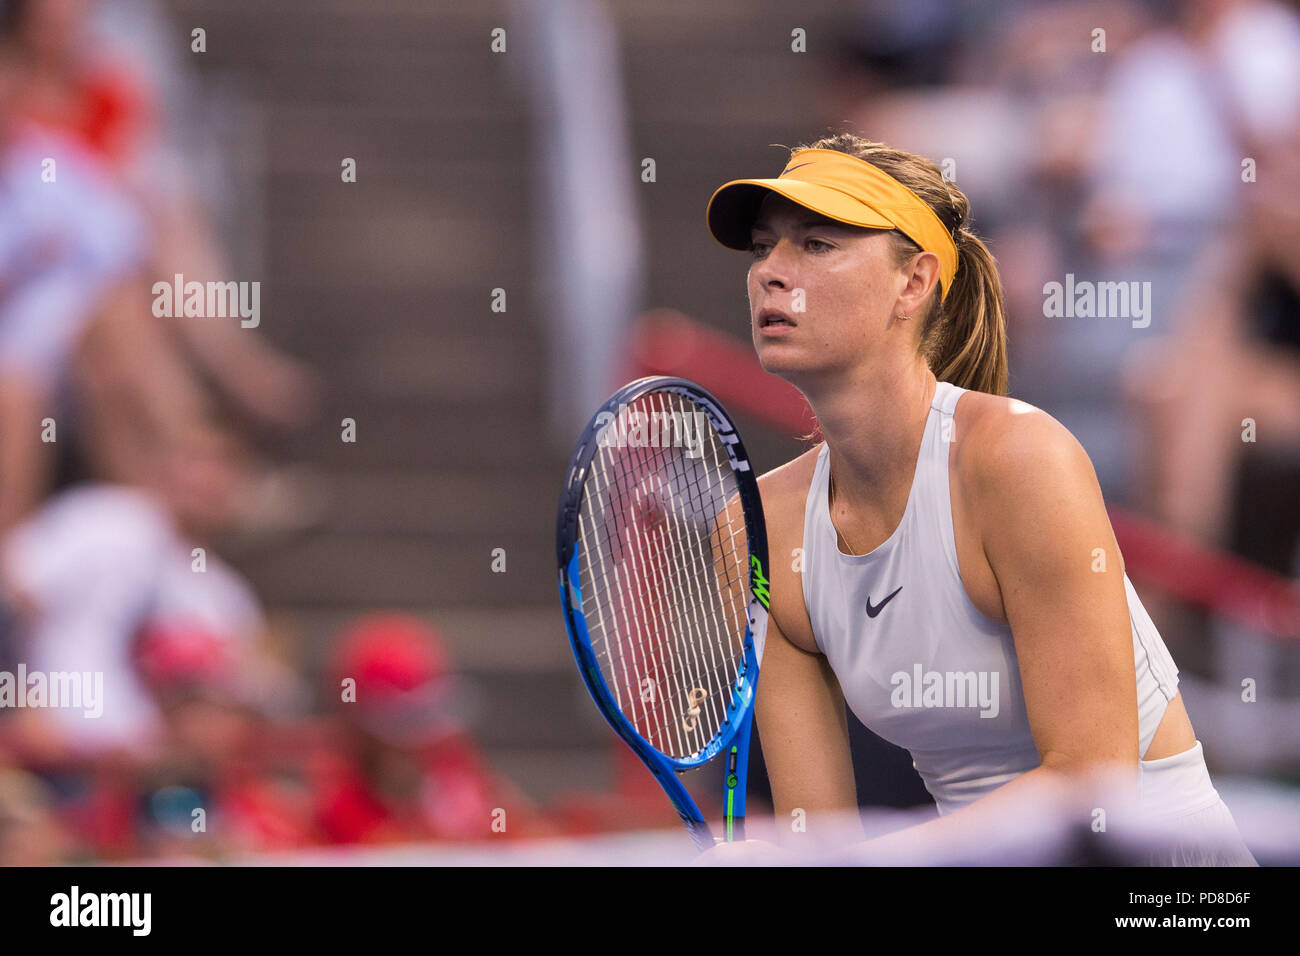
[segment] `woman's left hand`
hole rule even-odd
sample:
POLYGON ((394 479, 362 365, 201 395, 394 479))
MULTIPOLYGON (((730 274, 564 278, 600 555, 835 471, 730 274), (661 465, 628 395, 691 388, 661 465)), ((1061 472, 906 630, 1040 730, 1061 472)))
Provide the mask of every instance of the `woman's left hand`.
POLYGON ((790 854, 784 849, 767 841, 751 839, 740 841, 727 842, 715 839, 715 846, 701 853, 690 865, 695 866, 764 865, 778 865, 788 860, 790 854))

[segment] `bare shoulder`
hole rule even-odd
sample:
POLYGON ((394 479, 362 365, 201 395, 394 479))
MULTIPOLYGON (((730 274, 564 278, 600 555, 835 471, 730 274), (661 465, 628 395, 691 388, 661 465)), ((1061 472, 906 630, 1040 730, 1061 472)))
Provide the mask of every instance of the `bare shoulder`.
POLYGON ((1043 481, 1051 482, 1071 477, 1095 479, 1090 460, 1082 446, 1068 429, 1046 411, 1018 399, 969 390, 958 402, 953 421, 953 467, 966 491, 972 494, 1003 493, 1043 481))
POLYGON ((798 515, 801 523, 807 495, 819 452, 824 444, 820 442, 795 458, 759 476, 757 480, 766 518, 770 523, 774 521, 779 523, 789 518, 792 512, 798 515))
POLYGON ((767 528, 770 561, 778 572, 781 565, 789 566, 790 562, 777 560, 779 556, 789 555, 793 549, 801 546, 807 496, 819 453, 824 443, 820 442, 790 461, 761 475, 757 480, 767 528))
POLYGON ((1047 540, 1066 541, 1079 532, 1110 547, 1114 540, 1100 486, 1088 454, 1069 429, 1045 411, 1020 400, 970 391, 959 401, 954 418, 955 445, 951 469, 964 512, 971 516, 972 527, 990 560, 998 553, 1031 545, 1042 547, 1047 540))
POLYGON ((818 443, 794 459, 760 476, 757 480, 763 507, 768 542, 771 590, 771 615, 784 635, 797 647, 811 653, 818 653, 803 596, 801 574, 802 562, 795 560, 796 551, 803 545, 804 517, 808 492, 822 443, 818 443))

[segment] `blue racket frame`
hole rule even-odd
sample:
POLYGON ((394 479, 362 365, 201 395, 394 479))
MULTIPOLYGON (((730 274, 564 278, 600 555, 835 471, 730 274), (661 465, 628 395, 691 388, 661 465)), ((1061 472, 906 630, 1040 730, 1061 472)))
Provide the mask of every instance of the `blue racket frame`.
POLYGON ((718 400, 700 386, 682 378, 654 376, 636 380, 619 389, 593 416, 575 448, 566 475, 557 522, 557 549, 560 596, 566 627, 581 676, 607 722, 654 774, 700 851, 713 847, 713 832, 677 775, 705 764, 724 752, 724 840, 743 840, 749 752, 755 694, 766 629, 769 603, 768 560, 764 519, 757 484, 739 435, 718 400), (666 391, 686 396, 704 412, 726 446, 742 505, 750 557, 748 615, 741 667, 721 730, 699 753, 685 759, 663 754, 641 736, 620 710, 602 674, 588 632, 579 575, 578 520, 588 467, 599 448, 598 437, 608 413, 617 414, 619 408, 655 391, 666 391))

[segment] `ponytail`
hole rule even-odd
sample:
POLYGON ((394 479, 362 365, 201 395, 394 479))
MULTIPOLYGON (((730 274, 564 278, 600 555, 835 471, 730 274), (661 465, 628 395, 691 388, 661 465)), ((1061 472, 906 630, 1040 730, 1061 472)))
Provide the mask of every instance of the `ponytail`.
POLYGON ((922 349, 936 378, 963 388, 999 395, 1007 394, 1008 376, 1005 305, 1000 279, 994 258, 978 236, 962 226, 955 234, 959 265, 950 292, 941 303, 937 295, 922 337, 922 349))

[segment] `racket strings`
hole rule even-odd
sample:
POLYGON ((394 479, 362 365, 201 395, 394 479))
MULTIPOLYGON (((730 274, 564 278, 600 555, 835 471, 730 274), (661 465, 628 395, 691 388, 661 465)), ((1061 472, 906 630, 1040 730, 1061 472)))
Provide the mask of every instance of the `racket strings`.
MULTIPOLYGON (((721 610, 716 590, 696 587, 696 581, 707 575, 709 570, 704 558, 705 553, 712 554, 716 571, 718 556, 710 541, 707 553, 700 522, 692 521, 687 528, 682 528, 679 523, 675 530, 680 537, 693 536, 695 548, 687 551, 692 563, 692 575, 685 576, 685 588, 680 575, 674 583, 677 587, 676 594, 700 612, 703 618, 720 616, 721 610)), ((732 680, 736 675, 734 663, 718 656, 716 642, 711 640, 698 620, 690 620, 696 631, 688 636, 695 638, 694 643, 687 644, 696 668, 707 668, 715 673, 722 671, 725 679, 732 680), (728 663, 733 666, 727 675, 728 663)), ((719 726, 724 721, 729 698, 725 700, 718 696, 710 696, 710 710, 715 712, 714 727, 719 726)), ((715 454, 711 468, 706 469, 705 476, 720 479, 720 464, 715 454)), ((682 478, 681 458, 669 458, 669 464, 674 470, 674 478, 682 478)), ((660 412, 669 411, 665 407, 667 395, 660 393, 650 397, 659 399, 660 412)), ((721 494, 720 482, 718 487, 706 489, 706 493, 721 494)), ((677 522, 677 512, 671 510, 667 513, 673 521, 677 522)), ((717 503, 717 496, 708 499, 711 504, 717 503)), ((717 517, 710 513, 708 517, 711 522, 717 517)), ((725 508, 725 496, 722 501, 725 508)))
POLYGON ((645 738, 667 755, 687 757, 699 752, 723 728, 743 659, 743 641, 747 619, 748 541, 742 511, 735 503, 737 488, 724 444, 696 406, 682 396, 657 391, 621 410, 615 440, 601 443, 591 463, 579 517, 584 608, 598 662, 618 706, 645 738), (661 423, 661 432, 632 432, 643 440, 627 441, 625 428, 637 420, 661 423))
MULTIPOLYGON (((699 671, 698 655, 691 655, 689 641, 701 639, 697 622, 681 620, 681 606, 670 600, 674 592, 662 584, 680 586, 680 573, 674 580, 670 569, 666 569, 662 533, 646 530, 644 538, 635 536, 630 526, 624 532, 627 577, 648 585, 637 589, 632 608, 641 612, 640 626, 635 629, 642 666, 632 665, 642 675, 648 670, 653 676, 626 682, 630 703, 638 700, 637 689, 639 685, 643 727, 638 727, 662 747, 688 752, 696 748, 687 741, 696 722, 692 713, 702 701, 698 681, 684 680, 683 670, 699 671), (676 722, 667 712, 672 699, 685 702, 689 720, 676 722), (665 729, 673 739, 671 747, 663 738, 665 729), (665 641, 664 636, 676 634, 678 639, 665 641)), ((622 500, 623 514, 634 514, 642 502, 622 500)), ((631 477, 625 460, 620 476, 624 482, 631 477)), ((627 489, 621 484, 616 484, 616 497, 627 489)), ((716 719, 717 705, 711 702, 710 708, 716 719)), ((611 650, 619 646, 606 641, 607 648, 611 650)), ((621 657, 625 674, 627 654, 621 657)), ((624 586, 619 592, 621 598, 628 590, 624 586)), ((644 481, 636 491, 644 491, 644 481)))

